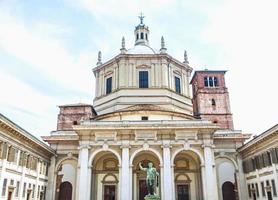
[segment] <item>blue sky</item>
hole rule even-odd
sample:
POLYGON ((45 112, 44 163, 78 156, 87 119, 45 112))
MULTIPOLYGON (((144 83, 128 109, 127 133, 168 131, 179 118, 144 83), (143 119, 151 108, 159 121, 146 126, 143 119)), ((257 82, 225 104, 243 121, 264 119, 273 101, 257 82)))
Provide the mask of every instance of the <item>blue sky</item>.
POLYGON ((134 44, 133 28, 139 23, 137 16, 141 11, 146 15, 145 22, 150 27, 150 44, 153 48, 160 49, 160 36, 164 36, 168 53, 182 61, 184 50, 187 50, 190 64, 195 70, 204 69, 224 69, 228 70, 226 77, 231 99, 231 106, 234 117, 235 128, 247 133, 260 133, 276 123, 278 107, 277 82, 278 63, 277 59, 278 33, 277 25, 278 13, 276 12, 277 4, 275 0, 258 1, 254 0, 226 0, 204 1, 142 0, 135 1, 125 0, 121 1, 107 0, 39 0, 30 0, 26 1, 14 0, 0 0, 0 75, 1 85, 0 112, 5 115, 36 136, 48 135, 51 130, 55 130, 58 111, 57 105, 80 102, 92 103, 94 95, 94 77, 92 71, 97 61, 97 52, 101 49, 104 61, 109 59, 118 54, 121 47, 121 38, 125 35, 127 47, 132 48, 134 44))

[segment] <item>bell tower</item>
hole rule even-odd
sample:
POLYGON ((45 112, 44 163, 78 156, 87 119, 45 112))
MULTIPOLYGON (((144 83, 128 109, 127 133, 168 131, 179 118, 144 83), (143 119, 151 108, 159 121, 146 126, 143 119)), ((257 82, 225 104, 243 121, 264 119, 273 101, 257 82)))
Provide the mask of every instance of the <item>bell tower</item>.
POLYGON ((193 108, 194 116, 203 119, 211 121, 214 123, 218 124, 221 128, 226 129, 233 129, 233 120, 230 107, 230 103, 228 90, 225 84, 225 75, 226 71, 202 70, 204 71, 195 71, 195 72, 191 81, 193 93, 193 108))

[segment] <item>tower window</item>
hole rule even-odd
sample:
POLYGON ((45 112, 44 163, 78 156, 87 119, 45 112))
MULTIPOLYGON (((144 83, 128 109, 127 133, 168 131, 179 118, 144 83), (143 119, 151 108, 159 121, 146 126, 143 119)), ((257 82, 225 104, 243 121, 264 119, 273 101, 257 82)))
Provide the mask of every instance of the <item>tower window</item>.
POLYGON ((146 40, 148 40, 148 36, 146 32, 145 36, 146 40))
POLYGON ((106 79, 106 94, 107 94, 111 93, 112 89, 112 77, 110 77, 106 79))
POLYGON ((73 125, 78 125, 77 121, 73 121, 73 125))
POLYGON ((214 87, 217 87, 218 85, 218 81, 217 77, 215 77, 213 78, 214 82, 214 87))
POLYGON ((209 86, 212 87, 213 87, 213 78, 211 77, 209 77, 209 86))
POLYGON ((141 37, 139 38, 144 39, 144 33, 141 33, 141 37))
POLYGON ((148 88, 148 71, 139 71, 139 88, 148 88))
POLYGON ((208 87, 208 77, 204 77, 204 83, 205 87, 208 87))
POLYGON ((137 32, 136 37, 137 41, 139 38, 139 34, 137 32))
POLYGON ((177 93, 181 93, 180 80, 180 78, 175 76, 175 90, 177 93))
POLYGON ((210 100, 212 101, 212 106, 216 106, 216 104, 215 99, 210 100))

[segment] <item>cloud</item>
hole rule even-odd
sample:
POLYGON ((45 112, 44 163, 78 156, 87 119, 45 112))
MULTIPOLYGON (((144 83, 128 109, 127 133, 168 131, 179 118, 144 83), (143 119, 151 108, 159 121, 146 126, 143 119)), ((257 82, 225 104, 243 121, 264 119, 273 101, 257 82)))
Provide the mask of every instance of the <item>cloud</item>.
POLYGON ((235 115, 235 123, 236 127, 245 127, 246 131, 250 131, 254 133, 260 133, 276 123, 277 113, 278 108, 277 105, 278 97, 275 93, 275 84, 278 62, 276 53, 278 44, 278 29, 275 25, 278 14, 276 10, 277 6, 277 1, 254 1, 248 0, 244 1, 236 0, 229 0, 215 8, 208 14, 209 18, 202 34, 202 40, 209 44, 217 44, 223 51, 222 63, 230 70, 228 74, 228 86, 231 92, 232 108, 235 115))

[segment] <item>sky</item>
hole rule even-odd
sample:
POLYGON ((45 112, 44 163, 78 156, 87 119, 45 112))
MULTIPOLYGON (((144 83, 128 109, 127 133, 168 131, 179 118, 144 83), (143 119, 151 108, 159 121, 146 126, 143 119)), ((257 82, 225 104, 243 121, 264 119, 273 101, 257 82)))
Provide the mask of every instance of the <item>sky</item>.
POLYGON ((141 11, 146 16, 144 21, 150 30, 150 46, 156 49, 160 49, 160 38, 164 35, 167 51, 171 56, 183 61, 183 51, 187 49, 190 66, 195 70, 209 69, 214 70, 229 70, 226 74, 226 84, 230 93, 231 107, 234 119, 235 129, 248 133, 259 134, 278 123, 278 94, 277 89, 278 61, 277 57, 278 39, 277 13, 278 1, 274 0, 259 1, 254 0, 160 0, 83 0, 0 0, 0 112, 25 129, 38 137, 48 135, 56 128, 57 115, 59 111, 57 106, 70 103, 93 103, 94 93, 94 76, 91 70, 96 66, 98 50, 102 52, 102 58, 103 62, 120 53, 121 43, 121 38, 125 36, 127 48, 132 48, 134 44, 134 28, 139 22, 138 16, 141 11))

